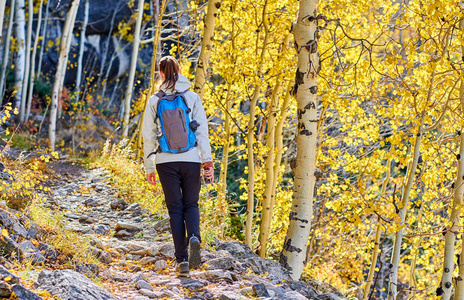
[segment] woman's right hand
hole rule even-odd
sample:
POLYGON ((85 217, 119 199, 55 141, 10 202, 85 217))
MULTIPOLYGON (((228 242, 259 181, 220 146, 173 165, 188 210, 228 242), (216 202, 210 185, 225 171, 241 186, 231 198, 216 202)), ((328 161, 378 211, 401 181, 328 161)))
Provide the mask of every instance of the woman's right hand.
POLYGON ((146 177, 147 180, 150 184, 155 185, 156 185, 156 176, 154 171, 153 173, 147 174, 146 177))

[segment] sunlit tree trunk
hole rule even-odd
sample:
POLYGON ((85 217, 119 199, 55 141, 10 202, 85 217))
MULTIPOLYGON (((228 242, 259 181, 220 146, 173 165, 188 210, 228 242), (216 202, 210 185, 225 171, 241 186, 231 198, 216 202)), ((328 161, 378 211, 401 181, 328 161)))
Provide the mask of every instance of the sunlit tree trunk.
POLYGON ((269 37, 269 27, 267 17, 267 1, 265 1, 262 14, 262 22, 264 29, 264 39, 261 51, 260 60, 258 66, 258 70, 257 74, 258 80, 254 89, 253 95, 250 101, 250 109, 248 126, 247 141, 248 167, 248 194, 246 216, 245 243, 252 248, 252 235, 254 208, 254 195, 255 173, 254 148, 254 139, 256 108, 258 98, 260 94, 262 82, 260 79, 261 78, 264 60, 269 37))
POLYGON ((284 148, 283 139, 283 127, 286 121, 288 113, 291 97, 292 99, 291 92, 291 86, 294 84, 291 81, 288 85, 286 94, 285 95, 283 103, 282 101, 280 118, 278 122, 275 130, 276 144, 276 151, 274 169, 273 174, 274 172, 273 182, 272 193, 274 193, 270 196, 275 198, 275 196, 278 179, 279 170, 281 165, 284 148))
MULTIPOLYGON (((421 250, 419 247, 422 238, 419 236, 414 238, 415 240, 413 244, 412 245, 410 252, 412 257, 409 278, 409 289, 407 297, 408 300, 412 300, 416 299, 417 285, 416 275, 416 271, 417 261, 418 255, 421 250)), ((421 222, 422 217, 425 205, 421 205, 420 210, 418 214, 417 220, 418 224, 418 228, 420 228, 421 222)))
MULTIPOLYGON (((100 96, 96 96, 104 98, 105 97, 106 87, 106 81, 104 81, 103 85, 101 84, 102 80, 107 80, 108 76, 103 76, 106 61, 108 56, 109 48, 110 43, 112 38, 114 24, 116 15, 118 11, 118 8, 116 7, 113 12, 109 26, 109 32, 108 32, 105 44, 104 49, 103 48, 100 56, 101 56, 100 70, 97 77, 97 84, 98 90, 102 91, 101 92, 100 96)), ((106 73, 108 74, 110 70, 109 71, 110 66, 107 67, 107 71, 106 73)), ((119 2, 117 2, 117 5, 119 5, 119 2)))
POLYGON ((318 0, 300 0, 298 18, 293 28, 295 44, 298 54, 298 58, 295 82, 295 88, 298 111, 297 142, 297 150, 294 187, 294 191, 288 229, 280 259, 281 264, 288 270, 292 279, 299 280, 304 267, 309 234, 311 229, 311 220, 313 209, 313 197, 316 178, 314 172, 316 164, 317 142, 317 109, 318 105, 317 92, 317 76, 320 66, 319 54, 317 48, 317 38, 316 34, 317 24, 317 12, 318 0))
POLYGON ((212 47, 213 37, 214 33, 215 25, 218 9, 221 5, 219 0, 209 0, 208 3, 207 12, 204 21, 204 29, 201 46, 201 51, 198 60, 197 66, 195 72, 194 88, 194 92, 200 96, 200 99, 203 99, 205 80, 206 82, 210 54, 212 47))
POLYGON ((42 10, 43 0, 40 1, 38 16, 36 32, 35 38, 34 45, 31 58, 31 70, 29 78, 29 82, 28 86, 29 86, 28 92, 27 103, 27 107, 25 117, 25 121, 28 121, 32 102, 34 86, 34 80, 36 76, 35 71, 35 64, 38 44, 41 25, 42 20, 42 10))
MULTIPOLYGON (((26 112, 26 105, 28 93, 28 86, 30 73, 31 47, 32 28, 33 12, 33 4, 32 0, 28 0, 28 15, 26 44, 25 55, 25 60, 24 79, 21 96, 21 100, 20 119, 21 122, 25 122, 26 112)), ((33 73, 32 75, 31 77, 33 77, 33 73)))
POLYGON ((7 33, 5 39, 5 50, 4 50, 1 70, 0 81, 0 99, 3 99, 6 76, 6 71, 8 67, 9 54, 11 38, 12 30, 14 21, 15 7, 15 1, 11 1, 11 6, 10 10, 9 21, 7 29, 7 33))
POLYGON ((43 29, 42 40, 40 48, 40 52, 38 61, 37 74, 38 74, 37 77, 40 78, 41 72, 42 62, 45 45, 47 34, 47 29, 49 13, 49 6, 51 1, 47 1, 46 7, 45 9, 44 22, 43 29))
MULTIPOLYGON (((460 135, 460 150, 457 156, 457 178, 455 184, 454 199, 449 221, 450 226, 445 235, 444 255, 443 272, 441 282, 441 288, 443 292, 442 299, 450 299, 452 292, 452 283, 456 282, 454 299, 459 300, 464 300, 464 280, 452 281, 452 276, 454 269, 455 243, 456 236, 462 229, 460 226, 460 221, 464 195, 464 128, 461 126, 460 135)), ((464 112, 464 75, 461 70, 459 95, 460 99, 461 113, 464 112)), ((460 258, 458 261, 458 273, 460 278, 464 279, 464 269, 463 265, 464 253, 464 246, 461 246, 460 258)), ((464 40, 461 40, 461 52, 464 56, 464 40)), ((461 20, 460 25, 461 32, 464 30, 464 20, 461 20)))
POLYGON ((391 261, 390 277, 388 299, 392 300, 396 299, 398 291, 397 290, 398 271, 403 235, 403 228, 405 221, 409 200, 409 195, 415 179, 415 175, 420 154, 420 147, 424 123, 424 114, 421 118, 421 122, 415 139, 414 148, 412 154, 412 162, 409 163, 406 178, 406 183, 403 189, 398 215, 400 220, 399 227, 401 228, 396 232, 391 261))
MULTIPOLYGON (((271 97, 271 101, 268 116, 267 124, 268 132, 266 138, 266 144, 269 148, 269 149, 265 163, 266 181, 265 189, 262 202, 261 223, 260 222, 259 243, 260 245, 259 252, 260 257, 266 257, 267 245, 269 237, 275 198, 274 181, 274 177, 278 175, 278 173, 274 172, 274 164, 280 165, 280 162, 275 162, 276 147, 275 149, 276 133, 276 122, 279 96, 282 89, 282 74, 276 77, 276 82, 271 97)), ((281 59, 282 54, 286 53, 287 47, 290 40, 290 34, 288 34, 283 43, 282 50, 277 60, 281 59)), ((265 124, 261 127, 264 128, 265 124)))
MULTIPOLYGON (((230 109, 230 105, 229 103, 231 95, 231 83, 229 82, 227 89, 227 94, 224 108, 228 110, 223 113, 225 114, 224 121, 224 136, 222 139, 223 143, 222 152, 221 168, 220 168, 218 188, 218 203, 225 203, 226 199, 227 189, 227 167, 229 164, 229 159, 230 137, 230 116, 228 112, 230 109)), ((224 216, 217 216, 223 220, 224 216)))
MULTIPOLYGON (((218 197, 219 201, 225 202, 227 191, 227 180, 229 159, 229 155, 231 132, 230 128, 231 122, 231 118, 229 112, 230 108, 231 88, 231 81, 228 82, 226 101, 225 99, 225 109, 228 111, 224 111, 225 116, 224 121, 224 125, 225 131, 223 139, 224 143, 222 153, 223 155, 220 168, 220 173, 218 185, 218 197)), ((231 51, 233 54, 233 49, 235 49, 235 36, 233 35, 230 37, 231 41, 231 51)), ((235 0, 231 7, 232 14, 234 13, 236 8, 236 2, 235 0)), ((235 22, 233 19, 232 24, 232 28, 231 32, 235 32, 235 22)), ((232 71, 235 72, 235 64, 232 71)), ((234 61, 236 60, 236 56, 234 56, 234 61)))
POLYGON ((55 148, 56 130, 57 113, 58 107, 58 102, 61 92, 64 79, 66 72, 69 51, 72 39, 73 28, 79 5, 79 0, 74 0, 71 5, 66 17, 65 23, 63 27, 62 35, 60 43, 60 49, 56 72, 52 90, 50 108, 49 140, 51 148, 53 152, 55 148))
POLYGON ((16 41, 18 44, 18 50, 15 61, 15 82, 14 87, 16 92, 15 97, 15 107, 19 110, 21 107, 21 102, 23 89, 24 77, 25 59, 26 61, 25 44, 25 13, 24 8, 25 4, 24 0, 16 0, 15 21, 16 25, 15 29, 16 41))
POLYGON ((82 82, 83 64, 84 49, 85 49, 84 45, 85 41, 87 24, 88 24, 89 10, 89 0, 86 0, 84 10, 84 18, 80 33, 79 54, 78 53, 77 66, 76 88, 76 101, 78 102, 80 98, 80 90, 82 82))
POLYGON ((145 114, 145 110, 147 105, 147 101, 155 92, 156 87, 155 74, 158 63, 158 57, 160 45, 160 39, 162 23, 163 16, 166 10, 168 0, 163 0, 160 9, 158 1, 154 6, 154 16, 155 30, 153 40, 153 46, 152 63, 150 73, 150 82, 147 96, 145 100, 144 109, 141 115, 138 125, 136 133, 138 134, 137 139, 137 158, 141 158, 143 148, 142 145, 142 141, 141 126, 142 126, 145 114))
POLYGON ((0 0, 0 42, 3 38, 3 26, 4 18, 5 8, 6 0, 0 0))
MULTIPOLYGON (((364 286, 363 300, 368 300, 370 290, 373 283, 375 272, 376 265, 378 257, 380 250, 380 240, 382 224, 382 221, 379 216, 377 225, 375 238, 374 243, 374 248, 372 252, 371 266, 369 272, 368 277, 364 286)), ((379 200, 385 196, 386 189, 390 179, 391 173, 391 159, 387 159, 387 165, 388 167, 386 177, 383 182, 381 191, 379 196, 379 200)))
POLYGON ((144 0, 139 0, 138 6, 138 10, 134 33, 133 46, 130 69, 129 73, 127 89, 126 90, 124 102, 125 108, 124 108, 123 131, 123 137, 128 137, 128 133, 130 112, 130 107, 135 76, 136 68, 137 64, 138 50, 140 42, 140 37, 141 27, 144 10, 144 0))

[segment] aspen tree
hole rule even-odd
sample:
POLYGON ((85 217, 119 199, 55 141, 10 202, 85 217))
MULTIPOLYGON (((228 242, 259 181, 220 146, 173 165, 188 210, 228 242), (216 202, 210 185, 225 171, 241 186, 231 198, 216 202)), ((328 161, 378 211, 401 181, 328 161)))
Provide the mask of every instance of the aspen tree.
POLYGON ((395 235, 392 258, 391 259, 391 263, 388 299, 391 300, 397 299, 398 290, 397 287, 399 262, 403 236, 403 226, 404 226, 409 203, 409 197, 415 178, 420 152, 421 139, 424 132, 423 127, 424 125, 425 113, 422 113, 420 124, 417 131, 412 154, 412 161, 408 164, 407 173, 405 179, 405 184, 403 188, 401 200, 399 207, 398 215, 400 220, 398 229, 395 235))
POLYGON ((131 58, 131 62, 127 86, 125 95, 124 104, 123 135, 122 133, 123 137, 128 137, 128 133, 131 101, 136 69, 137 65, 138 50, 140 42, 140 37, 141 27, 144 9, 144 0, 139 0, 137 17, 134 31, 133 46, 131 58))
MULTIPOLYGON (((224 141, 222 149, 222 158, 220 168, 220 173, 218 185, 218 199, 219 203, 223 203, 226 201, 227 185, 228 170, 231 133, 231 117, 230 115, 232 91, 232 80, 228 78, 227 87, 227 94, 225 98, 225 110, 224 124, 223 128, 225 129, 223 140, 224 141)), ((235 53, 233 51, 235 48, 235 27, 236 29, 235 19, 232 18, 232 28, 231 30, 232 34, 230 38, 230 49, 231 53, 235 53)), ((232 4, 231 11, 234 15, 236 8, 236 0, 232 4)), ((232 69, 232 73, 236 72, 235 71, 236 65, 234 62, 232 69)), ((236 55, 232 54, 232 61, 236 62, 236 55)))
POLYGON ((4 50, 2 63, 3 65, 1 69, 0 82, 0 99, 3 99, 6 76, 6 72, 8 65, 9 56, 10 50, 9 52, 10 47, 12 30, 14 21, 15 9, 15 5, 16 1, 11 1, 10 12, 6 36, 4 40, 5 40, 5 46, 4 50))
POLYGON ((85 0, 84 13, 84 19, 81 28, 80 35, 79 52, 77 62, 77 67, 76 88, 76 102, 78 102, 80 98, 80 91, 82 79, 83 67, 84 46, 86 34, 86 29, 88 24, 89 10, 89 0, 85 0))
POLYGON ((38 44, 40 31, 42 20, 42 10, 43 0, 41 0, 39 6, 37 25, 35 38, 34 45, 31 57, 31 70, 29 78, 29 82, 28 87, 29 85, 27 100, 27 105, 25 117, 25 121, 28 121, 32 102, 34 86, 34 79, 36 78, 35 69, 35 64, 38 44))
POLYGON ((79 5, 79 0, 73 0, 70 8, 67 14, 62 33, 60 44, 60 49, 56 72, 51 95, 49 132, 49 141, 51 150, 55 151, 56 128, 58 105, 59 98, 62 90, 64 78, 65 77, 68 58, 69 51, 72 39, 73 28, 79 5))
POLYGON ((298 17, 293 29, 295 44, 298 55, 298 59, 295 80, 295 91, 298 109, 297 150, 294 187, 294 191, 288 229, 280 259, 281 264, 288 270, 292 279, 299 280, 303 270, 311 224, 314 187, 316 178, 314 172, 316 164, 317 140, 317 109, 318 105, 317 92, 317 75, 320 68, 320 64, 316 31, 317 27, 317 14, 318 0, 300 0, 298 17))
MULTIPOLYGON (((275 199, 274 197, 275 193, 274 178, 279 174, 274 171, 274 164, 280 165, 280 161, 275 160, 276 152, 275 144, 276 140, 276 123, 278 104, 278 100, 282 87, 282 81, 283 73, 280 73, 276 78, 276 80, 271 97, 271 101, 270 103, 267 123, 268 131, 266 138, 266 144, 269 148, 268 154, 266 158, 265 166, 266 174, 266 184, 262 202, 262 208, 259 238, 260 245, 259 254, 262 257, 266 257, 267 245, 270 234, 271 223, 275 199)), ((282 60, 282 56, 286 54, 287 48, 290 41, 290 33, 285 38, 283 42, 282 50, 277 60, 278 61, 282 60)))
MULTIPOLYGON (((455 254, 455 248, 456 236, 460 230, 460 221, 464 195, 464 134, 462 125, 459 132, 459 153, 456 157, 457 161, 457 173, 456 180, 454 184, 454 196, 452 208, 449 219, 450 228, 446 228, 445 239, 442 275, 440 288, 443 292, 441 297, 446 300, 450 299, 453 293, 453 283, 455 283, 455 294, 454 299, 459 300, 464 300, 464 285, 463 280, 452 281, 452 275, 455 268, 455 264, 454 260, 455 254)), ((461 114, 464 112, 464 76, 461 69, 459 95, 461 114)), ((462 266, 462 261, 464 253, 464 246, 461 245, 461 252, 458 261, 458 273, 461 279, 464 278, 464 269, 462 266)), ((464 31, 464 19, 459 22, 461 32, 464 31)), ((461 54, 464 53, 464 40, 461 39, 461 54)))
POLYGON ((224 106, 226 111, 224 112, 225 114, 223 127, 225 131, 223 139, 224 143, 222 150, 222 154, 223 154, 220 167, 220 173, 218 185, 218 194, 217 199, 216 206, 221 213, 215 214, 214 224, 217 224, 220 228, 221 237, 223 238, 224 226, 224 214, 227 213, 228 206, 226 201, 227 185, 227 180, 229 157, 230 146, 231 130, 231 118, 229 114, 230 112, 231 95, 232 93, 231 82, 228 83, 227 93, 224 106))
POLYGON ((156 85, 155 77, 155 73, 158 63, 158 57, 160 45, 160 39, 162 23, 163 16, 165 12, 167 5, 168 0, 163 0, 161 6, 161 10, 159 7, 159 3, 156 4, 154 11, 154 16, 155 30, 153 40, 153 44, 152 63, 150 73, 150 82, 146 98, 145 99, 144 110, 142 113, 138 124, 136 133, 138 133, 137 140, 137 158, 140 158, 142 154, 142 139, 141 128, 144 119, 146 107, 148 102, 147 100, 155 93, 156 85))
MULTIPOLYGON (((250 107, 247 137, 248 171, 248 194, 246 216, 245 243, 252 248, 252 229, 254 209, 254 201, 255 195, 254 191, 255 179, 254 143, 255 129, 256 106, 261 89, 262 82, 260 79, 256 84, 252 97, 250 100, 250 107)), ((267 8, 268 2, 265 0, 262 15, 262 22, 264 29, 264 39, 260 54, 257 75, 259 79, 261 78, 266 50, 269 38, 269 28, 267 12, 267 8)), ((259 38, 258 34, 257 38, 259 38)))
MULTIPOLYGON (((21 99, 20 120, 22 123, 25 122, 26 116, 26 105, 28 93, 28 87, 30 72, 31 50, 32 25, 33 15, 34 17, 33 10, 33 4, 32 0, 28 0, 28 20, 27 24, 25 58, 24 80, 22 88, 21 99)), ((33 73, 32 76, 33 78, 33 73)))
POLYGON ((4 40, 3 39, 3 28, 4 18, 5 10, 6 0, 0 0, 0 41, 4 40))
POLYGON ((202 40, 201 45, 201 49, 196 68, 195 73, 194 88, 194 92, 198 94, 201 100, 203 99, 204 89, 203 87, 206 81, 209 62, 210 53, 212 48, 212 43, 214 32, 216 19, 218 10, 221 4, 219 0, 209 0, 206 15, 204 19, 204 28, 202 40))
POLYGON ((103 76, 105 66, 107 59, 112 36, 113 34, 113 30, 114 26, 115 18, 119 9, 120 2, 119 1, 114 9, 109 26, 109 31, 107 35, 106 40, 104 44, 104 47, 102 47, 101 56, 100 69, 98 73, 97 80, 97 84, 96 86, 100 89, 100 93, 102 100, 105 96, 106 88, 106 81, 108 78, 109 70, 111 66, 108 65, 107 68, 106 76, 103 76), (104 81, 103 86, 101 83, 103 79, 104 81))
POLYGON ((275 198, 276 189, 278 180, 279 170, 281 165, 283 152, 284 152, 283 135, 283 129, 286 122, 287 117, 292 96, 291 93, 291 88, 294 84, 292 80, 288 85, 283 101, 281 105, 279 120, 275 129, 275 137, 276 141, 275 146, 276 152, 275 157, 275 161, 273 173, 274 174, 272 182, 272 187, 271 192, 272 190, 271 198, 275 198))
MULTIPOLYGON (((382 220, 378 216, 378 220, 374 242, 374 248, 372 251, 372 257, 371 264, 369 272, 368 277, 364 286, 363 300, 367 300, 369 295, 370 289, 372 285, 374 277, 377 262, 379 253, 380 243, 380 237, 382 229, 382 220)), ((387 165, 388 167, 386 176, 382 184, 382 188, 378 198, 384 198, 390 179, 391 173, 391 159, 387 159, 387 165)))
POLYGON ((24 7, 25 3, 24 0, 13 0, 16 1, 15 20, 16 25, 15 29, 15 33, 16 41, 18 44, 18 49, 15 61, 15 82, 14 87, 16 92, 15 97, 15 107, 19 110, 21 106, 21 102, 23 89, 26 54, 25 43, 25 14, 24 7))
POLYGON ((39 78, 40 78, 41 72, 42 62, 44 49, 45 47, 45 43, 47 35, 47 29, 49 14, 49 6, 51 1, 47 0, 47 3, 45 9, 44 21, 43 28, 43 36, 40 48, 40 52, 38 62, 37 73, 39 78))

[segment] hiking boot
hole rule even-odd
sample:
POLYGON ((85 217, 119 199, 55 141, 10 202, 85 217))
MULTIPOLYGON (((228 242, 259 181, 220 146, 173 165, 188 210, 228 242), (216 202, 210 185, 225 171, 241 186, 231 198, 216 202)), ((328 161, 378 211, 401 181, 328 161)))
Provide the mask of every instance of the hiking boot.
POLYGON ((201 263, 200 247, 200 243, 199 239, 195 236, 192 236, 189 241, 189 263, 190 269, 195 269, 199 267, 201 263))
POLYGON ((189 276, 189 263, 185 261, 184 262, 178 263, 177 262, 176 269, 176 275, 179 277, 185 277, 189 276))

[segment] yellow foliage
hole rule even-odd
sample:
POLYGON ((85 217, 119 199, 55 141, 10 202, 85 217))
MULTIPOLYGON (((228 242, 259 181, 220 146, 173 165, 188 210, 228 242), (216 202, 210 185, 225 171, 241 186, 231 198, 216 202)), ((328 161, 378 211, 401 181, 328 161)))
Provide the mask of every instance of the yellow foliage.
POLYGON ((119 195, 129 202, 134 202, 138 203, 152 213, 159 213, 166 214, 166 209, 163 203, 163 199, 162 190, 160 184, 153 186, 145 179, 145 172, 143 168, 143 164, 134 160, 134 154, 131 149, 130 144, 126 146, 127 140, 123 140, 118 144, 111 145, 109 140, 106 142, 101 154, 93 165, 104 168, 111 172, 111 183, 117 187, 119 195))

